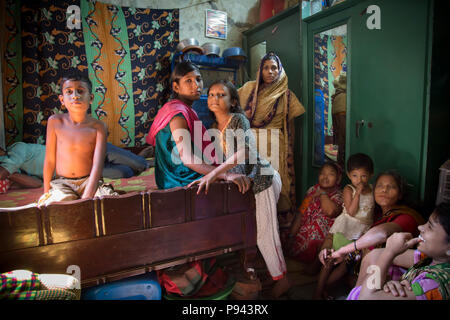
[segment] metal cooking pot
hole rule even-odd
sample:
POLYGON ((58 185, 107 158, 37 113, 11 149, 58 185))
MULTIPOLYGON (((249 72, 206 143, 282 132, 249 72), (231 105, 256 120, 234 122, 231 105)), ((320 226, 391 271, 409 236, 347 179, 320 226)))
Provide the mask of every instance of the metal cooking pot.
POLYGON ((177 51, 181 51, 184 53, 186 53, 188 51, 196 51, 200 54, 203 54, 203 47, 202 49, 199 45, 199 42, 194 38, 188 38, 180 41, 176 48, 177 51))
POLYGON ((217 45, 213 43, 204 43, 202 46, 203 50, 205 55, 210 56, 220 57, 220 47, 217 45))
POLYGON ((224 50, 222 54, 222 57, 231 59, 244 60, 244 62, 247 58, 247 57, 243 49, 239 47, 232 47, 224 50))

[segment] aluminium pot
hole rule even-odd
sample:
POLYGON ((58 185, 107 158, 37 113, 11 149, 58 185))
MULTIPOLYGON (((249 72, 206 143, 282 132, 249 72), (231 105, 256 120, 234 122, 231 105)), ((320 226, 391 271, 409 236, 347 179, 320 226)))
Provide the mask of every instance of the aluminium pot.
POLYGON ((189 51, 198 52, 196 53, 203 54, 203 49, 199 46, 199 42, 194 38, 188 38, 180 41, 176 48, 177 51, 182 51, 180 52, 186 53, 189 51))
POLYGON ((220 47, 217 45, 213 43, 204 43, 202 46, 204 53, 204 55, 215 57, 220 57, 220 47))
POLYGON ((222 57, 230 59, 235 59, 244 61, 248 58, 247 57, 243 49, 239 47, 232 47, 224 50, 222 54, 222 57))

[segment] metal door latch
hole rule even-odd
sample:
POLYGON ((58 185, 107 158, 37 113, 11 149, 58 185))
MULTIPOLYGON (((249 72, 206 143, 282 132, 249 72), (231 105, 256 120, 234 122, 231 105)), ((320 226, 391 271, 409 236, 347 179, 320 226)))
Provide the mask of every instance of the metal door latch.
POLYGON ((365 121, 363 120, 359 120, 361 121, 356 121, 356 137, 359 138, 360 134, 360 127, 362 127, 363 126, 365 121))

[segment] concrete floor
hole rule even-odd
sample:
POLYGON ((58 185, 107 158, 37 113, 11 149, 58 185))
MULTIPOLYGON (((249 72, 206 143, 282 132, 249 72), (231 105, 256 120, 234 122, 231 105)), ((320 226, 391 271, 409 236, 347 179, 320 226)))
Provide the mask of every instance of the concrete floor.
MULTIPOLYGON (((292 286, 287 292, 277 299, 274 299, 271 295, 271 291, 274 283, 271 279, 266 268, 262 258, 259 254, 255 262, 256 272, 261 285, 262 290, 254 294, 248 296, 247 300, 311 300, 317 284, 318 275, 309 275, 304 271, 305 265, 291 259, 287 258, 286 261, 289 279, 292 285, 292 286)), ((226 271, 233 275, 238 281, 244 281, 245 277, 242 270, 239 260, 239 256, 236 252, 231 254, 225 255, 218 258, 218 261, 224 266, 226 271)), ((335 300, 345 300, 349 290, 346 288, 339 288, 328 293, 333 296, 335 300)), ((233 300, 233 293, 229 298, 229 300, 233 300)))

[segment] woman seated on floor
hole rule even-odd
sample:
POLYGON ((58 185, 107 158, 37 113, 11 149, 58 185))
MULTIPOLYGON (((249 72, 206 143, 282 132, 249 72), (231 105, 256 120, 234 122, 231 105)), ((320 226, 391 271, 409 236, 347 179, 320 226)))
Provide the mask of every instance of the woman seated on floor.
POLYGON ((418 226, 424 223, 424 220, 420 214, 405 204, 407 186, 406 182, 399 174, 394 171, 387 171, 378 175, 374 185, 375 217, 373 226, 357 240, 349 244, 342 247, 336 251, 329 249, 321 258, 322 264, 331 263, 338 263, 345 260, 347 264, 347 274, 351 274, 351 287, 353 287, 360 269, 359 264, 363 255, 374 248, 383 246, 388 238, 394 233, 399 232, 404 232, 411 233, 413 237, 417 237, 418 233, 418 226))

